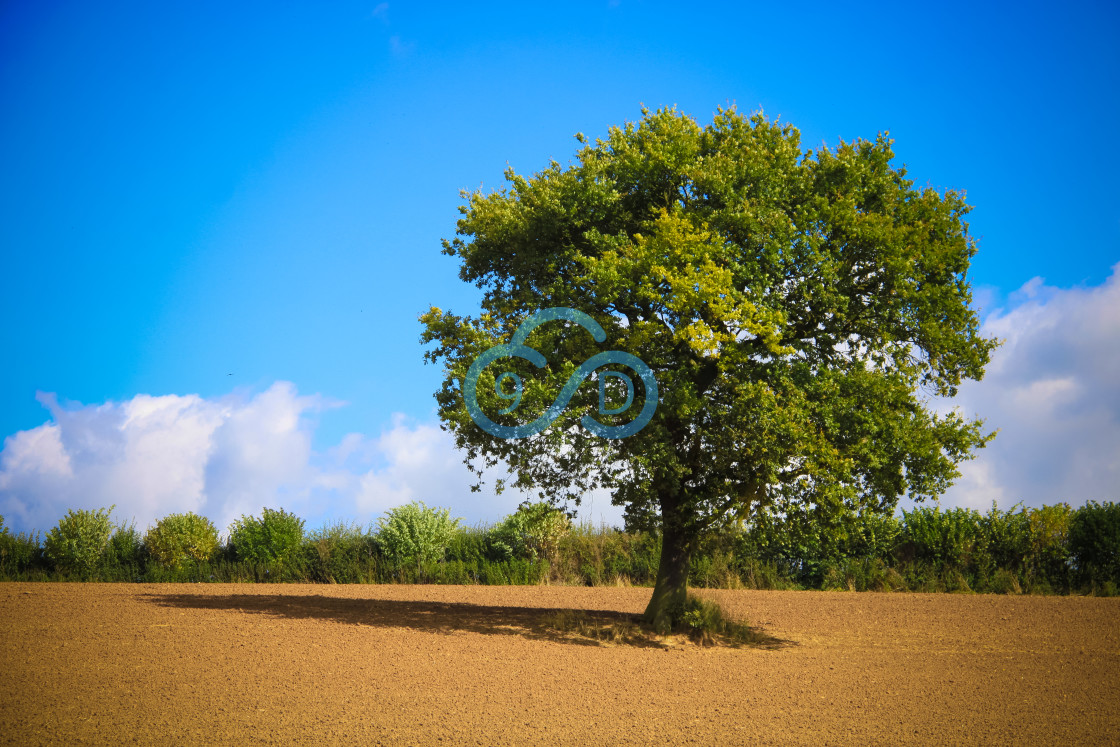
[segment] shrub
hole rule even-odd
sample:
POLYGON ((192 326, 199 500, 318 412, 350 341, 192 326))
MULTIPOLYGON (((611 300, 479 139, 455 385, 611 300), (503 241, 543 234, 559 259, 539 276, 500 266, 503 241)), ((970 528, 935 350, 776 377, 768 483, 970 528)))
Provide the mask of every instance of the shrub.
POLYGON ((1026 566, 1031 544, 1031 527, 1029 515, 1025 510, 1015 512, 1015 507, 1005 512, 1000 512, 993 501, 992 509, 979 521, 984 539, 984 545, 981 552, 988 568, 1011 570, 1021 570, 1026 566))
POLYGON ((883 528, 881 537, 877 534, 880 530, 870 513, 862 514, 850 513, 844 516, 827 518, 813 508, 794 504, 778 508, 770 507, 755 511, 745 529, 734 541, 733 550, 738 564, 744 568, 752 561, 762 561, 771 565, 782 575, 812 586, 819 586, 828 570, 855 547, 862 553, 869 546, 876 548, 887 543, 888 532, 883 528))
POLYGON ((302 544, 304 532, 304 521, 282 509, 278 510, 263 508, 261 518, 243 516, 229 526, 229 545, 236 559, 264 564, 283 563, 293 559, 302 544))
POLYGON ((750 557, 738 559, 740 569, 739 574, 740 579, 746 588, 768 590, 785 590, 797 588, 793 582, 781 573, 777 566, 773 563, 750 557))
POLYGON ((463 528, 454 534, 448 548, 446 557, 448 561, 456 561, 476 566, 480 563, 487 560, 508 560, 512 555, 500 551, 496 553, 490 541, 490 531, 479 526, 463 528))
POLYGON ((1022 593, 1022 589, 1014 573, 1004 568, 999 568, 995 573, 989 583, 989 591, 998 594, 1018 594, 1022 593))
MULTIPOLYGON (((759 636, 746 624, 727 619, 717 603, 688 594, 685 602, 671 610, 669 616, 673 632, 688 634, 691 638, 702 645, 712 643, 721 638, 734 645, 755 642, 759 636)), ((664 634, 669 631, 660 630, 656 632, 664 634)))
POLYGON ((886 560, 893 555, 901 535, 902 527, 899 521, 891 514, 867 510, 849 517, 846 537, 842 545, 842 554, 848 557, 859 558, 872 558, 886 560))
POLYGON ((125 566, 132 565, 137 566, 143 563, 143 539, 133 523, 118 525, 110 538, 104 558, 105 566, 125 566))
POLYGON ((419 567, 426 563, 442 560, 461 519, 449 519, 449 509, 428 508, 423 502, 412 502, 407 505, 391 509, 377 523, 377 541, 385 555, 399 565, 415 563, 419 567))
POLYGON ((372 538, 355 525, 339 521, 308 533, 304 546, 304 558, 309 567, 309 573, 313 580, 330 583, 355 583, 370 580, 376 576, 372 538))
POLYGON ((943 512, 938 508, 919 508, 909 512, 903 511, 904 523, 901 543, 907 556, 960 570, 969 566, 972 562, 973 554, 982 538, 980 525, 981 517, 976 510, 957 508, 943 512))
POLYGON ((70 510, 46 536, 45 555, 63 572, 78 572, 84 579, 92 576, 100 564, 107 549, 112 531, 110 515, 115 505, 108 509, 88 510, 70 510))
POLYGON ((715 588, 736 589, 743 588, 743 584, 734 567, 734 557, 720 549, 716 548, 709 552, 694 557, 690 565, 689 576, 689 582, 690 586, 715 588))
POLYGON ((4 526, 4 518, 0 515, 0 576, 8 578, 26 571, 43 557, 39 533, 27 533, 11 534, 8 527, 4 526))
POLYGON ((1111 583, 1120 583, 1120 504, 1110 503, 1101 504, 1090 500, 1086 505, 1074 512, 1069 522, 1069 549, 1082 583, 1096 587, 1111 583))
POLYGON ((144 545, 150 556, 163 566, 174 569, 178 569, 191 562, 203 562, 212 558, 218 550, 218 533, 212 522, 204 517, 191 512, 182 514, 172 514, 159 521, 155 527, 148 530, 144 539, 144 545))
POLYGON ((492 530, 492 544, 499 549, 499 555, 505 548, 509 556, 535 560, 540 558, 547 559, 555 566, 557 560, 560 541, 569 531, 571 526, 570 517, 563 511, 547 502, 542 502, 522 504, 514 513, 508 516, 496 527, 492 530))
POLYGON ((1068 590, 1070 586, 1070 573, 1068 537, 1072 509, 1067 503, 1059 503, 1054 505, 1028 509, 1026 513, 1029 527, 1029 549, 1025 562, 1024 578, 1027 590, 1033 593, 1041 592, 1051 593, 1057 589, 1068 590))

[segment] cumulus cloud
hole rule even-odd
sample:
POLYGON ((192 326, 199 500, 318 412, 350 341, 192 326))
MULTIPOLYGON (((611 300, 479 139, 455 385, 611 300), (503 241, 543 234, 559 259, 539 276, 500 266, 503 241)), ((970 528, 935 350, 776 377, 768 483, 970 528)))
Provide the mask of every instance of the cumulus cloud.
POLYGON ((983 382, 966 382, 953 402, 966 414, 983 417, 989 429, 1000 428, 999 436, 971 462, 962 465, 962 479, 942 498, 942 504, 985 509, 995 500, 1003 509, 1020 502, 1029 507, 1064 501, 1076 506, 1088 500, 1120 500, 1120 324, 1120 267, 1118 263, 1103 286, 1061 289, 1045 285, 1043 278, 1033 278, 1009 297, 1009 308, 997 308, 984 320, 983 333, 1006 341, 993 355, 983 382))
MULTIPOLYGON (((68 509, 116 506, 114 519, 134 520, 141 531, 170 513, 193 511, 209 517, 222 532, 241 514, 258 514, 263 506, 284 508, 306 518, 309 527, 340 520, 366 525, 388 509, 415 500, 449 509, 468 523, 492 522, 513 511, 526 496, 516 491, 471 493, 472 480, 450 435, 432 423, 416 423, 399 414, 376 436, 353 433, 320 454, 312 446, 317 413, 335 404, 316 396, 300 396, 292 383, 278 382, 262 393, 205 399, 195 395, 137 396, 127 402, 61 406, 53 395, 39 395, 52 421, 6 438, 0 456, 0 513, 15 530, 50 529, 68 509)), ((620 513, 598 496, 594 519, 620 523, 620 513)))
POLYGON ((295 499, 304 498, 309 474, 310 426, 304 414, 327 406, 319 397, 299 397, 291 384, 280 382, 251 399, 234 395, 209 401, 196 395, 137 396, 127 402, 61 406, 54 395, 39 394, 40 402, 50 411, 53 421, 6 438, 0 457, 0 512, 16 527, 48 529, 68 509, 116 506, 115 518, 135 520, 141 529, 170 513, 194 511, 214 519, 220 530, 242 513, 260 509, 260 497, 289 493, 295 499))

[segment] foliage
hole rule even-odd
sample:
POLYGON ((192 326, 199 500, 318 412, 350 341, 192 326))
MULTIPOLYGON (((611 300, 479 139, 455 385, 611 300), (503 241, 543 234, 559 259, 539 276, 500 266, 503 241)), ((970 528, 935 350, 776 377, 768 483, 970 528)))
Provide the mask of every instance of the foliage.
MULTIPOLYGON (((796 589, 1054 594, 1074 592, 1114 594, 1120 581, 1120 569, 1099 561, 1120 553, 1120 541, 1107 530, 1112 504, 1090 504, 1076 511, 1063 503, 1039 508, 948 512, 924 508, 904 513, 901 520, 874 512, 847 515, 842 521, 814 528, 806 515, 761 514, 752 520, 703 534, 693 554, 688 577, 689 585, 709 588, 796 589), (1073 531, 1074 517, 1083 512, 1073 531)), ((80 576, 107 581, 181 582, 186 581, 292 581, 338 583, 568 584, 594 586, 653 585, 659 564, 663 541, 659 532, 629 532, 586 524, 570 527, 557 541, 554 561, 499 551, 493 539, 507 520, 497 526, 460 528, 454 532, 441 559, 407 563, 388 555, 375 536, 350 523, 339 522, 307 533, 297 552, 281 565, 240 559, 228 548, 201 561, 185 558, 176 566, 165 565, 148 553, 133 525, 117 525, 95 570, 80 576)), ((45 557, 38 533, 15 535, 0 521, 0 580, 36 581, 75 578, 81 572, 59 566, 45 557)))
POLYGON ((683 603, 671 607, 659 633, 679 632, 688 634, 691 638, 702 645, 725 641, 733 645, 737 645, 759 641, 759 636, 747 624, 727 618, 722 609, 716 602, 689 594, 683 603))
POLYGON ((412 563, 418 566, 443 559, 461 519, 451 519, 449 509, 428 508, 423 502, 412 502, 406 505, 392 509, 377 522, 377 543, 387 557, 398 564, 412 563))
POLYGON ((304 521, 293 514, 280 510, 263 508, 261 517, 244 516, 230 525, 228 545, 237 559, 263 564, 282 563, 292 560, 302 544, 304 533, 304 521))
POLYGON ((143 538, 133 523, 118 525, 109 540, 104 559, 105 567, 138 566, 142 564, 144 551, 143 538))
POLYGON ((902 538, 903 556, 929 562, 937 566, 947 565, 959 569, 968 566, 982 534, 981 516, 973 509, 956 508, 943 512, 938 508, 921 507, 909 512, 903 511, 904 521, 904 530, 902 538))
POLYGON ((475 527, 463 527, 454 534, 448 548, 446 557, 448 561, 455 561, 471 564, 476 564, 483 561, 508 561, 514 556, 511 548, 503 542, 496 541, 494 537, 495 528, 488 528, 481 526, 475 527))
POLYGON ((976 249, 963 218, 970 209, 958 192, 916 188, 897 167, 888 137, 802 152, 798 131, 757 114, 747 119, 732 109, 720 111, 706 128, 672 109, 650 112, 592 144, 581 135, 575 164, 554 163, 529 179, 507 170, 508 190, 468 194, 454 240, 444 242, 444 253, 460 258, 460 277, 484 291, 477 319, 432 308, 422 316, 427 361, 444 363, 445 377, 437 398, 440 416, 476 474, 502 459, 514 469, 516 486, 575 502, 591 488, 606 487, 626 510, 629 530, 660 530, 663 547, 658 585, 646 615, 663 615, 670 603, 683 603, 690 558, 702 533, 770 506, 783 516, 807 506, 826 528, 867 510, 889 514, 903 493, 919 499, 941 493, 958 474, 956 465, 989 440, 980 422, 929 411, 917 388, 952 397, 962 379, 980 379, 995 341, 981 337, 966 273, 976 249), (494 422, 515 426, 542 417, 578 366, 604 349, 636 355, 654 371, 661 397, 651 423, 627 439, 601 439, 580 426, 585 415, 609 426, 629 422, 634 414, 601 415, 595 386, 582 386, 550 428, 524 439, 501 439, 477 427, 463 402, 462 386, 470 365, 485 350, 508 341, 527 316, 546 307, 568 307, 590 315, 606 334, 603 341, 563 323, 542 324, 524 342, 547 357, 545 369, 513 356, 485 369, 478 380, 479 405, 494 422), (508 370, 527 381, 513 412, 495 387, 497 373, 508 370))
POLYGON ((500 552, 508 549, 509 556, 525 558, 533 560, 544 558, 555 564, 561 539, 567 534, 571 526, 570 518, 566 513, 547 502, 524 503, 512 514, 507 517, 491 531, 491 542, 500 552))
POLYGON ((208 519, 192 512, 170 515, 160 520, 155 527, 149 529, 145 535, 144 544, 146 551, 158 564, 171 569, 183 569, 187 564, 208 561, 218 552, 218 533, 212 522, 208 519))
POLYGON ((658 566, 661 546, 659 537, 653 532, 628 533, 605 527, 595 528, 588 524, 573 528, 561 538, 559 544, 559 557, 554 567, 554 575, 567 583, 583 585, 652 585, 658 566))
POLYGON ((1090 501, 1072 514, 1069 526, 1069 547, 1071 556, 1079 574, 1081 582, 1096 587, 1101 587, 1110 582, 1115 586, 1120 580, 1120 504, 1090 501))
POLYGON ((88 510, 70 510, 46 536, 44 549, 46 557, 64 572, 77 572, 84 578, 91 577, 100 564, 108 546, 112 530, 110 515, 115 505, 108 509, 88 510))
POLYGON ((329 583, 357 583, 375 575, 374 546, 373 538, 356 525, 339 521, 308 533, 303 546, 304 559, 310 580, 329 583))
POLYGON ((0 578, 10 578, 21 574, 28 570, 35 564, 42 561, 43 555, 40 536, 38 532, 12 534, 4 524, 4 518, 0 514, 0 578))
POLYGON ((1031 585, 1036 583, 1047 588, 1067 588, 1070 583, 1070 572, 1069 529, 1073 511, 1066 502, 1053 505, 1029 509, 1028 514, 1030 541, 1030 549, 1026 565, 1031 585))
MULTIPOLYGON (((1015 507, 1002 513, 993 502, 992 509, 980 519, 978 523, 983 542, 980 552, 980 563, 989 568, 1024 570, 1030 552, 1031 542, 1031 530, 1030 517, 1026 511, 1015 511, 1015 507)), ((1000 586, 1007 585, 1001 581, 1000 586)))
POLYGON ((823 582, 826 569, 835 566, 847 557, 872 558, 889 561, 897 547, 902 529, 900 522, 893 516, 873 510, 867 510, 829 515, 801 505, 788 505, 783 515, 771 508, 757 511, 743 531, 736 534, 736 552, 739 556, 763 560, 776 566, 783 574, 809 585, 818 585, 823 582))

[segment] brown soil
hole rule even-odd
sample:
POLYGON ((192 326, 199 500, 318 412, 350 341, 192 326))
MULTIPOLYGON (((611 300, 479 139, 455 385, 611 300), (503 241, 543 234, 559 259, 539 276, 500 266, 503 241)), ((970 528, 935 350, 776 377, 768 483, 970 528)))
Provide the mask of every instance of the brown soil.
POLYGON ((560 635, 546 625, 559 609, 582 609, 605 623, 642 610, 651 590, 623 588, 387 586, 39 584, 0 583, 0 743, 239 744, 251 743, 452 744, 1102 744, 1120 741, 1120 599, 851 593, 730 591, 708 592, 732 616, 747 620, 772 639, 764 648, 611 645, 560 635))

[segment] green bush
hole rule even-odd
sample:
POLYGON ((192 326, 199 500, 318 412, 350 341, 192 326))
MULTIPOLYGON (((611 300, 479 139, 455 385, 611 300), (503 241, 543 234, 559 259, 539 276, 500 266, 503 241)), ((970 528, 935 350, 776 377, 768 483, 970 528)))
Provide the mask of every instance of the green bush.
MULTIPOLYGON (((996 569, 1014 571, 1020 571, 1026 568, 1031 545, 1031 527, 1029 515, 1025 510, 1015 511, 1016 507, 1001 513, 993 501, 992 509, 978 521, 982 538, 977 554, 978 569, 987 574, 996 569)), ((1006 582, 1001 582, 1001 588, 1007 586, 1006 582)))
POLYGON ((47 535, 45 541, 45 556, 60 570, 67 573, 76 572, 83 578, 90 578, 102 563, 112 532, 111 513, 115 505, 108 509, 88 510, 70 510, 47 535))
POLYGON ((1069 525, 1069 550, 1082 584, 1102 588, 1107 584, 1120 584, 1120 504, 1112 503, 1101 504, 1090 500, 1086 505, 1073 512, 1069 525))
POLYGON ((4 526, 4 518, 0 515, 0 578, 12 579, 26 572, 43 559, 43 553, 39 532, 12 534, 8 527, 4 526))
POLYGON ((867 510, 850 516, 847 521, 846 533, 841 545, 842 555, 846 557, 888 560, 893 556, 902 532, 902 524, 891 514, 867 510))
POLYGON ((496 551, 491 541, 491 530, 479 526, 477 527, 464 527, 454 534, 448 546, 446 557, 448 562, 460 562, 474 566, 485 560, 508 560, 512 555, 501 550, 496 551))
POLYGON ((988 591, 998 594, 1022 594, 1022 589, 1015 574, 1004 568, 999 568, 994 574, 988 585, 988 591))
POLYGON ((110 538, 104 558, 104 564, 106 568, 133 566, 137 568, 143 564, 144 556, 143 538, 133 523, 118 525, 110 538))
POLYGON ((1027 573, 1032 591, 1036 587, 1049 590, 1068 589, 1070 585, 1070 569, 1069 530, 1073 512, 1067 502, 1028 510, 1030 541, 1030 550, 1027 563, 1027 573))
POLYGON ((981 517, 976 510, 957 508, 942 512, 939 507, 931 508, 922 507, 909 512, 903 511, 903 528, 901 543, 904 554, 911 558, 930 562, 937 566, 946 566, 958 571, 971 565, 974 553, 982 541, 981 517))
POLYGON ((160 520, 155 527, 148 530, 144 538, 144 547, 151 558, 164 567, 172 569, 180 569, 190 563, 199 563, 207 561, 214 557, 218 550, 218 533, 212 522, 206 518, 189 512, 181 514, 172 514, 160 520))
POLYGON ((737 558, 738 575, 745 588, 763 590, 787 590, 796 588, 795 582, 782 572, 774 563, 749 557, 745 558, 737 558))
POLYGON ((356 525, 339 521, 308 533, 303 546, 303 553, 308 575, 311 580, 329 583, 358 583, 377 579, 377 568, 373 538, 356 525))
POLYGON ((886 560, 893 555, 900 532, 899 522, 891 515, 868 510, 827 517, 813 508, 800 505, 787 505, 780 511, 772 507, 757 511, 733 540, 732 551, 739 567, 744 569, 753 562, 760 561, 770 566, 782 576, 812 587, 822 584, 827 573, 833 571, 847 557, 878 557, 886 560))
POLYGON ((398 565, 415 564, 419 570, 423 564, 443 560, 461 519, 450 519, 448 509, 429 508, 422 502, 412 502, 407 505, 391 509, 377 522, 377 542, 385 556, 398 565))
POLYGON ((687 634, 701 645, 712 643, 721 637, 733 645, 748 643, 758 640, 758 635, 746 624, 726 618, 720 606, 715 602, 697 597, 689 594, 683 604, 674 607, 669 613, 670 629, 655 631, 661 634, 671 632, 687 634))
POLYGON ((829 541, 833 528, 822 529, 809 510, 799 506, 794 506, 784 513, 768 510, 763 511, 754 516, 740 544, 738 554, 741 562, 744 557, 756 558, 775 564, 783 574, 800 579, 813 586, 820 583, 824 561, 838 556, 836 543, 829 541))
POLYGON ((563 511, 547 502, 522 504, 513 514, 508 516, 491 531, 491 542, 497 554, 532 560, 545 559, 556 565, 560 541, 570 531, 571 525, 570 517, 563 511))
POLYGON ((304 529, 304 521, 282 509, 278 510, 263 508, 261 518, 243 516, 230 525, 228 544, 235 558, 239 560, 263 564, 283 564, 294 559, 303 541, 304 529))

